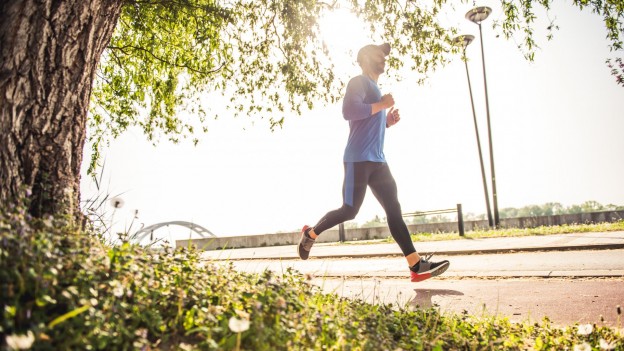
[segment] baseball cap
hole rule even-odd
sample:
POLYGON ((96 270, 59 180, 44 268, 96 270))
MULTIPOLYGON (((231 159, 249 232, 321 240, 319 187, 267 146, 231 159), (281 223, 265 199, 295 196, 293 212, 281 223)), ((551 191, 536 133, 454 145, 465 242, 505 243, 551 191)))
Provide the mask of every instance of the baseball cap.
POLYGON ((390 51, 391 47, 389 43, 385 43, 378 45, 370 44, 363 47, 358 51, 357 58, 357 63, 361 63, 364 57, 365 57, 374 50, 379 49, 386 55, 384 56, 388 56, 390 51))

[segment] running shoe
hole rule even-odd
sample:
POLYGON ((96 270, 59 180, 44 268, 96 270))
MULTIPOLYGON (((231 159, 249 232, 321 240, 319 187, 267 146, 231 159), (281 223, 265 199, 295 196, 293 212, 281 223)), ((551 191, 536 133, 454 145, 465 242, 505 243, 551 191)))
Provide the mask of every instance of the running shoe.
POLYGON ((425 258, 421 258, 419 267, 418 272, 414 272, 414 271, 410 269, 411 277, 411 282, 419 282, 427 279, 433 277, 437 276, 445 272, 448 268, 450 264, 448 260, 437 262, 430 262, 431 254, 425 258))
POLYGON ((307 234, 306 236, 306 232, 310 227, 306 225, 302 229, 301 233, 301 237, 300 242, 297 249, 299 257, 303 260, 307 260, 309 256, 310 251, 315 241, 315 239, 310 238, 307 234))

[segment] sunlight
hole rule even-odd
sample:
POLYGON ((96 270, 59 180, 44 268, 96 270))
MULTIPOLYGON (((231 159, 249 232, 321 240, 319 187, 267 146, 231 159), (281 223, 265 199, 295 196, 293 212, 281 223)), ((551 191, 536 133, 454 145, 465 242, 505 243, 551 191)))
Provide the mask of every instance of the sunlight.
POLYGON ((373 42, 368 34, 370 32, 364 22, 360 19, 348 9, 340 8, 326 14, 318 21, 320 29, 321 39, 323 43, 327 48, 337 69, 344 70, 350 70, 357 66, 355 62, 355 57, 360 47, 373 42))

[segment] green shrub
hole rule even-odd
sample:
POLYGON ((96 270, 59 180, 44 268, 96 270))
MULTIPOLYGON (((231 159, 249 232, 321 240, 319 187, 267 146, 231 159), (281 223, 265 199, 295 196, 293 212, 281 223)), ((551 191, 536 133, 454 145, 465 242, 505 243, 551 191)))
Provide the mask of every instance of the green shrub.
POLYGON ((624 341, 616 331, 608 328, 593 328, 588 335, 579 335, 576 326, 563 329, 551 327, 547 320, 541 324, 516 324, 500 318, 478 319, 468 316, 443 315, 436 309, 412 309, 385 304, 376 305, 323 293, 298 273, 290 270, 280 275, 267 271, 261 274, 249 274, 236 271, 231 264, 218 264, 202 259, 199 252, 193 250, 147 249, 126 242, 113 246, 104 244, 96 235, 79 230, 63 218, 32 219, 19 207, 0 208, 0 336, 0 348, 10 348, 19 334, 32 337, 32 350, 233 350, 396 350, 565 349, 586 342, 598 348, 601 340, 622 350, 624 341))

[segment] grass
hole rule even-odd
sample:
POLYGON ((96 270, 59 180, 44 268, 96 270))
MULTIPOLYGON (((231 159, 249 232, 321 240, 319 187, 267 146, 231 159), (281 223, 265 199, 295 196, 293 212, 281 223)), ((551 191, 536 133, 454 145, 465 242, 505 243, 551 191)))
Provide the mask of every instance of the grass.
POLYGON ((603 346, 624 350, 624 338, 618 330, 602 326, 572 325, 563 328, 552 326, 547 319, 539 323, 513 323, 501 317, 479 318, 467 315, 441 314, 437 309, 424 309, 388 304, 373 304, 323 293, 298 272, 289 270, 282 275, 268 271, 258 274, 238 272, 230 265, 215 264, 200 259, 199 252, 189 249, 150 250, 127 242, 116 245, 105 244, 96 233, 84 232, 62 217, 31 219, 20 206, 0 209, 0 321, 0 349, 75 350, 526 350, 573 349, 580 346, 598 350, 603 346))
MULTIPOLYGON (((428 241, 457 240, 483 238, 512 237, 543 235, 569 234, 576 233, 599 232, 624 231, 624 219, 616 222, 591 224, 580 224, 549 226, 543 226, 532 228, 517 228, 489 229, 470 231, 466 232, 464 237, 459 236, 459 232, 445 233, 418 233, 412 234, 412 241, 428 241)), ((391 236, 383 241, 386 242, 394 242, 391 236)))

